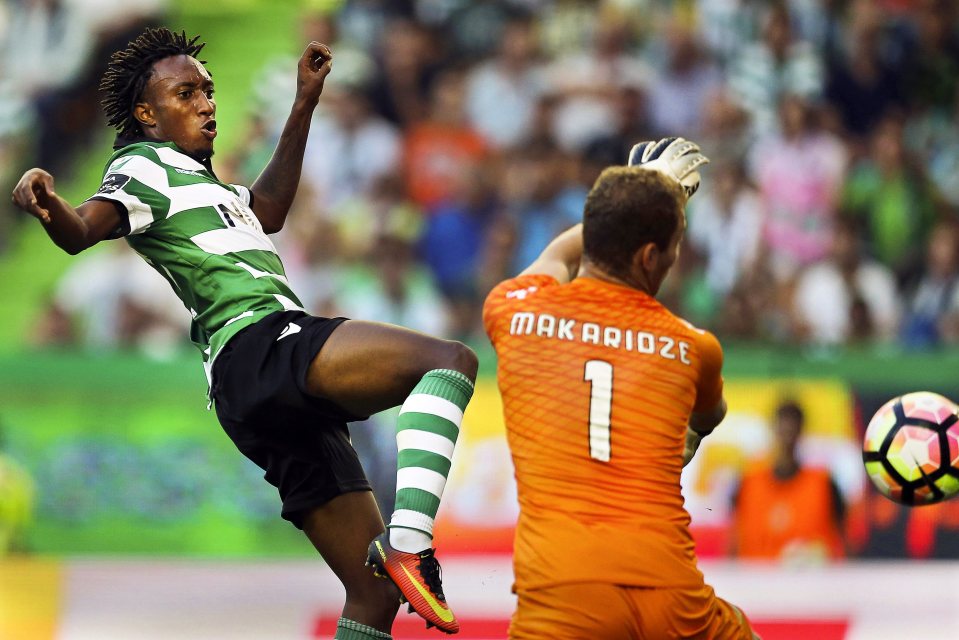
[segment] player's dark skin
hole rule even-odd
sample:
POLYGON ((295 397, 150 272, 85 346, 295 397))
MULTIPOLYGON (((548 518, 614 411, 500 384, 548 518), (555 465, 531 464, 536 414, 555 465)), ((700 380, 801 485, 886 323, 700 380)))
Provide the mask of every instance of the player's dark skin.
MULTIPOLYGON (((380 323, 352 320, 338 326, 310 365, 306 387, 311 394, 332 400, 354 415, 369 415, 401 404, 426 372, 436 369, 454 369, 475 380, 477 365, 476 355, 462 343, 438 339, 406 329, 380 323)), ((369 542, 386 529, 371 491, 344 493, 306 515, 303 525, 304 532, 344 585, 347 594, 342 616, 388 633, 398 608, 399 593, 391 581, 375 578, 364 564, 369 542)), ((141 100, 132 111, 148 139, 174 143, 183 151, 197 158, 211 157, 214 148, 216 107, 211 77, 200 62, 182 54, 156 61, 141 100)), ((312 41, 298 62, 297 91, 292 109, 271 160, 252 186, 254 212, 267 234, 281 230, 297 190, 311 118, 332 65, 332 51, 325 45, 312 41)), ((106 238, 121 222, 114 204, 98 200, 88 201, 75 208, 55 193, 53 175, 37 167, 26 172, 13 191, 13 203, 40 220, 54 243, 73 255, 106 238)))

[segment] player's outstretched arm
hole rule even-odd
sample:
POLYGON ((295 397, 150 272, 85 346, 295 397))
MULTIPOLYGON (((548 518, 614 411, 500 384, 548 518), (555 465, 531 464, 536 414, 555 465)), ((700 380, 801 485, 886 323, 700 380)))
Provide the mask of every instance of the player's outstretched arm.
POLYGON ((34 168, 27 171, 21 178, 13 191, 12 200, 15 205, 41 221, 46 231, 55 244, 68 253, 74 255, 104 239, 119 226, 121 219, 114 204, 100 200, 90 200, 75 208, 54 192, 54 177, 44 169, 34 168))
POLYGON ((582 257, 583 247, 582 224, 580 223, 558 235, 543 251, 537 259, 528 267, 522 271, 521 275, 541 274, 553 276, 561 283, 569 282, 577 275, 582 257))
POLYGON ((253 210, 266 233, 274 233, 280 230, 283 226, 297 190, 302 168, 305 148, 313 113, 323 89, 324 82, 332 67, 332 52, 325 44, 310 42, 299 61, 297 77, 297 91, 293 106, 271 160, 252 186, 253 198, 253 210))

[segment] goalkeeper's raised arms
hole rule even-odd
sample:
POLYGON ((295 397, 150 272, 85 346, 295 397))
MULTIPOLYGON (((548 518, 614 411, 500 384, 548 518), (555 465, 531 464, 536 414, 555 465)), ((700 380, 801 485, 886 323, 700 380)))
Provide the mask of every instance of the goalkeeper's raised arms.
POLYGON ((646 141, 635 144, 630 152, 627 164, 631 166, 640 166, 656 170, 677 180, 684 188, 687 198, 691 197, 699 188, 701 177, 698 171, 699 167, 709 162, 708 158, 702 154, 697 144, 680 137, 667 137, 657 142, 646 141))

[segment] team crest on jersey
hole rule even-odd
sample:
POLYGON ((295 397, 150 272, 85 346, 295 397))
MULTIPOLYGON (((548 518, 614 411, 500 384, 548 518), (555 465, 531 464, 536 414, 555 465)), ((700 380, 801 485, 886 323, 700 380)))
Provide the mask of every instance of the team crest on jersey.
POLYGON ((105 177, 100 187, 97 192, 97 194, 110 194, 120 189, 130 181, 130 176, 118 173, 111 173, 105 177))

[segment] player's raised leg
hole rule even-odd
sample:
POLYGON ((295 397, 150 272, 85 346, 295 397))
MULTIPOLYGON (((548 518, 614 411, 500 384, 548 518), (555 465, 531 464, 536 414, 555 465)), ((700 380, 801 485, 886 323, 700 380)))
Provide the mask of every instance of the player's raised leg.
POLYGON ((397 426, 398 463, 396 508, 390 522, 389 533, 378 536, 369 546, 369 560, 380 574, 389 576, 415 611, 442 631, 453 634, 460 629, 443 593, 438 562, 433 555, 432 542, 433 524, 445 486, 464 410, 472 394, 477 367, 476 355, 467 347, 458 342, 437 339, 420 333, 380 323, 348 321, 336 329, 312 363, 307 382, 308 392, 332 400, 355 415, 367 415, 402 404, 397 426))

